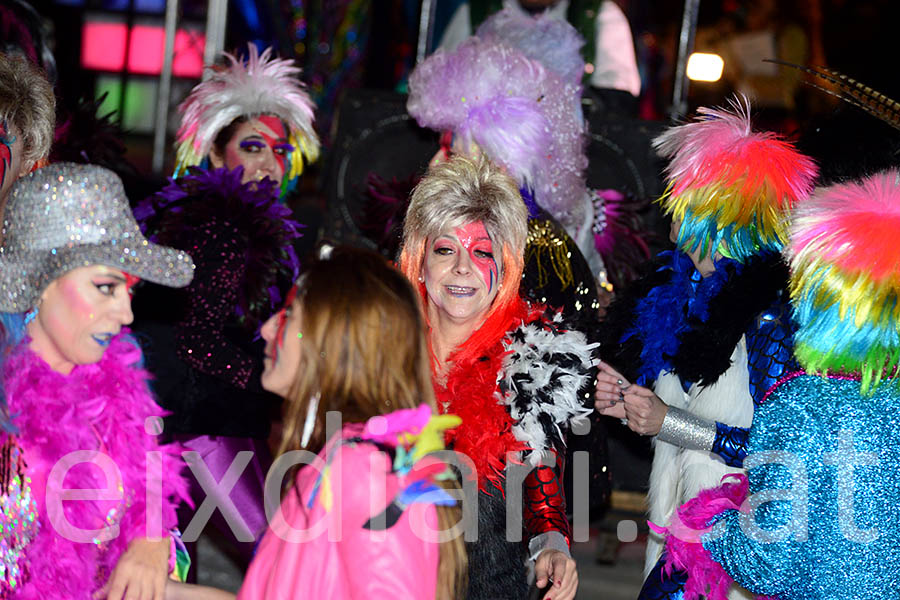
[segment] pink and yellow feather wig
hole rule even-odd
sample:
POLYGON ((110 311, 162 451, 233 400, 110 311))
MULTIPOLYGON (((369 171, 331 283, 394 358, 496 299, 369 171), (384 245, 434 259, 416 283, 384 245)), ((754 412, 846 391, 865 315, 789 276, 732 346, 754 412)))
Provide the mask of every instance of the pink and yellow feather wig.
POLYGON ((800 326, 795 338, 795 355, 806 370, 811 372, 840 371, 861 373, 863 393, 877 386, 884 376, 895 374, 900 360, 900 243, 900 171, 889 170, 857 182, 840 184, 820 190, 795 210, 786 252, 791 264, 791 291, 795 319, 800 326))
POLYGON ((182 120, 176 136, 176 157, 175 176, 182 175, 189 166, 200 165, 206 160, 217 134, 239 117, 254 117, 262 115, 273 115, 283 120, 289 132, 288 141, 295 149, 288 157, 289 163, 282 184, 283 190, 303 172, 304 162, 313 162, 319 156, 319 140, 313 128, 314 105, 299 78, 300 70, 291 59, 272 58, 272 48, 266 48, 261 55, 253 44, 248 44, 249 53, 246 62, 228 53, 224 53, 229 65, 209 67, 209 77, 194 87, 190 94, 178 107, 182 120))
POLYGON ((730 109, 700 107, 695 121, 671 128, 656 139, 654 145, 660 155, 672 160, 666 170, 667 188, 661 200, 665 213, 681 223, 678 246, 688 252, 700 248, 700 258, 718 251, 740 262, 765 250, 780 252, 788 237, 785 215, 796 202, 806 198, 811 192, 818 171, 813 161, 800 153, 788 142, 769 132, 754 132, 751 126, 749 102, 743 96, 730 101, 730 109))

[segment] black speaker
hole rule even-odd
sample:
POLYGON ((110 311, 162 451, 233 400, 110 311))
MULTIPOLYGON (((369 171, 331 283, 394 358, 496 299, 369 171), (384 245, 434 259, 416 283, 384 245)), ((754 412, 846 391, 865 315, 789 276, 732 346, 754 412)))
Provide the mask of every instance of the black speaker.
POLYGON ((337 241, 373 248, 377 245, 363 233, 363 227, 367 203, 366 184, 368 177, 374 174, 385 180, 397 179, 406 180, 424 173, 431 158, 439 149, 439 134, 418 126, 406 111, 406 96, 398 93, 372 90, 352 90, 346 95, 339 107, 336 136, 325 166, 324 191, 328 201, 327 217, 324 229, 325 236, 337 241))

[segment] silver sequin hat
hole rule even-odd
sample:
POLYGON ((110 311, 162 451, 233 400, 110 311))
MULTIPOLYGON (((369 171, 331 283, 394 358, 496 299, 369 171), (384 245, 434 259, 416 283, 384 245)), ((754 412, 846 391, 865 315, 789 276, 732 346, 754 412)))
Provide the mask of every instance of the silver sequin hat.
POLYGON ((32 308, 48 284, 71 269, 93 265, 107 265, 145 280, 171 287, 184 287, 192 281, 194 266, 190 256, 181 251, 151 243, 142 234, 133 216, 120 178, 113 172, 98 166, 56 162, 17 180, 10 191, 3 221, 3 244, 0 248, 0 312, 23 312, 32 308))

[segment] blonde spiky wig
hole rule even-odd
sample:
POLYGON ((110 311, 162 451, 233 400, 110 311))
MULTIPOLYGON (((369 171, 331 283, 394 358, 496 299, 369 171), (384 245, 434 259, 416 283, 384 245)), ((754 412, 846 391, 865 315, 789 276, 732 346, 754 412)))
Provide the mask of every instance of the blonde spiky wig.
POLYGON ((176 158, 175 175, 179 176, 190 166, 200 165, 206 159, 219 132, 240 117, 254 117, 267 114, 276 116, 284 121, 289 131, 288 141, 296 149, 288 156, 289 162, 282 184, 282 189, 302 173, 304 163, 316 160, 319 154, 319 140, 313 128, 314 105, 299 78, 300 70, 291 59, 272 58, 272 48, 266 48, 261 55, 253 44, 248 44, 249 54, 246 63, 229 53, 224 53, 229 65, 210 67, 210 77, 196 86, 178 108, 183 118, 176 137, 176 158))

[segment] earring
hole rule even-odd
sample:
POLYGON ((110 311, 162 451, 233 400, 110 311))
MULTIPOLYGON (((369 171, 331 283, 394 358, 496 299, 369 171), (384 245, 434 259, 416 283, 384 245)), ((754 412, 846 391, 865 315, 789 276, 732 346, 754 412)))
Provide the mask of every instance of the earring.
POLYGON ((24 324, 26 325, 33 321, 36 317, 38 313, 39 309, 40 302, 37 303, 39 304, 30 309, 25 313, 24 320, 24 324))
POLYGON ((316 392, 310 399, 308 406, 301 438, 301 447, 306 447, 315 428, 318 407, 320 399, 320 393, 316 392))
POLYGON ((424 276, 419 276, 418 281, 422 283, 424 283, 425 279, 424 276))

